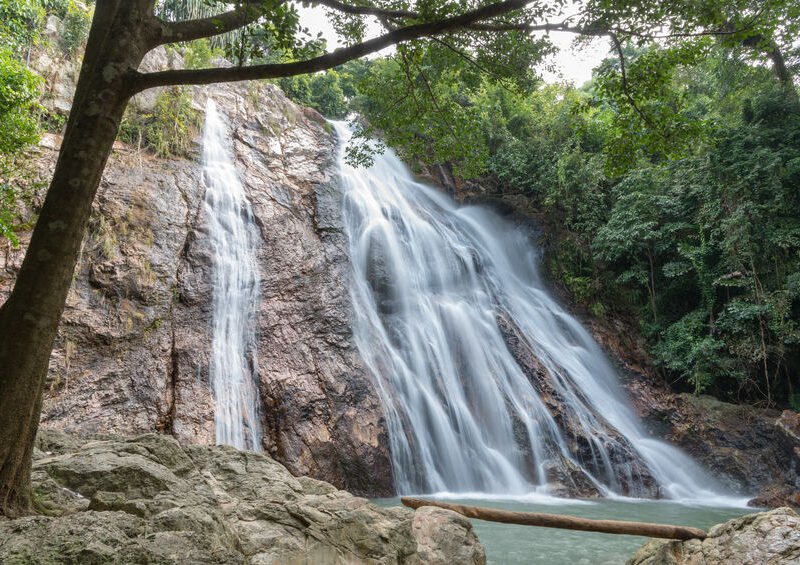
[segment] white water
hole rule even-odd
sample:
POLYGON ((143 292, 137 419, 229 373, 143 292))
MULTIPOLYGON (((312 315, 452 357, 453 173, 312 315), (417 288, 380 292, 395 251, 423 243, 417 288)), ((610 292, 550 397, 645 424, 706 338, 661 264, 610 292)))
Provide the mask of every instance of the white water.
MULTIPOLYGON (((606 496, 638 496, 721 501, 719 487, 699 466, 677 448, 646 436, 618 383, 618 375, 587 331, 551 297, 538 272, 538 252, 525 232, 483 207, 461 207, 437 190, 416 182, 396 155, 388 150, 368 169, 353 169, 340 157, 345 221, 354 273, 354 332, 359 349, 379 388, 389 432, 396 486, 399 493, 481 493, 515 497, 550 492, 554 477, 574 469, 606 496), (565 429, 510 350, 497 319, 511 320, 522 348, 532 352, 550 377, 550 396, 558 399, 567 421, 585 438, 583 450, 565 429)), ((344 123, 336 123, 339 140, 346 141, 351 134, 344 123)))
POLYGON ((260 451, 261 437, 258 409, 259 403, 256 382, 255 336, 252 315, 257 309, 259 297, 259 278, 254 253, 259 236, 250 204, 235 169, 229 149, 231 143, 225 124, 213 101, 208 99, 203 141, 203 166, 206 188, 205 203, 209 224, 209 236, 214 250, 213 281, 213 338, 210 375, 215 401, 216 442, 254 451, 260 451))

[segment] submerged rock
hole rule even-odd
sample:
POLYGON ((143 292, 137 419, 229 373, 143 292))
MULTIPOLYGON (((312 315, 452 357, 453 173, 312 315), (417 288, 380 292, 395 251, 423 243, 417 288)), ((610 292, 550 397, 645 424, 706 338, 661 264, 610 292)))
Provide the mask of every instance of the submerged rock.
POLYGON ((765 565, 796 564, 800 563, 800 516, 790 508, 781 508, 768 512, 749 515, 712 527, 706 540, 672 541, 656 540, 644 544, 628 562, 628 565, 703 565, 707 564, 748 565, 754 564, 765 565))
POLYGON ((0 563, 249 563, 254 564, 331 563, 485 563, 485 556, 468 520, 454 513, 439 509, 382 508, 321 481, 291 475, 285 467, 266 456, 222 446, 182 446, 170 436, 150 434, 134 438, 117 438, 79 442, 46 430, 40 435, 34 468, 35 493, 39 506, 49 514, 0 522, 0 563))

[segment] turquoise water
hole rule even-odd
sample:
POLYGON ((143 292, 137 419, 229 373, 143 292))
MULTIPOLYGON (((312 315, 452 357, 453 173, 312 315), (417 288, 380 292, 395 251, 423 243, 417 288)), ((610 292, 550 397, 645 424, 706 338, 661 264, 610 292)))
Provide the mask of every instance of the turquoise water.
MULTIPOLYGON (((571 565, 616 565, 624 563, 649 538, 573 531, 525 526, 520 526, 472 520, 476 533, 486 549, 488 563, 498 565, 512 564, 571 565)), ((519 511, 564 514, 596 519, 612 519, 682 525, 707 529, 711 526, 757 510, 745 507, 698 505, 662 501, 624 500, 575 501, 538 497, 524 502, 467 498, 447 499, 447 501, 519 511)), ((399 498, 375 500, 381 506, 400 505, 399 498)))

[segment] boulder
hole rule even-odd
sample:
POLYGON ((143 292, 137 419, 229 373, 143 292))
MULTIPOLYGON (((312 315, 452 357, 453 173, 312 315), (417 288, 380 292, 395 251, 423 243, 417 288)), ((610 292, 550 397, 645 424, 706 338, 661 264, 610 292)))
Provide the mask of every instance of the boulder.
POLYGON ((627 563, 631 565, 704 565, 708 564, 745 565, 759 564, 764 565, 800 564, 800 516, 790 508, 779 508, 771 511, 744 516, 713 527, 705 540, 673 541, 656 540, 645 543, 627 563))
POLYGON ((172 437, 150 433, 136 438, 111 438, 80 441, 44 430, 38 440, 34 471, 34 488, 38 506, 48 514, 0 521, 0 563, 249 563, 254 564, 419 563, 442 564, 457 563, 484 564, 485 556, 468 520, 446 510, 425 508, 416 512, 400 507, 382 508, 318 480, 292 476, 286 468, 265 455, 240 451, 226 446, 182 446, 172 437))
POLYGON ((417 509, 412 524, 412 535, 417 543, 417 554, 422 563, 456 563, 465 565, 485 563, 485 554, 482 547, 473 542, 474 535, 470 521, 464 517, 448 510, 428 506, 417 509))

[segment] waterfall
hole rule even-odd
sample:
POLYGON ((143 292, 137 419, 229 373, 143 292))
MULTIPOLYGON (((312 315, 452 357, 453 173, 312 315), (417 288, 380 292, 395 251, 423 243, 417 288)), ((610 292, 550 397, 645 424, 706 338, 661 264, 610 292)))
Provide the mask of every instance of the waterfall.
POLYGON ((237 174, 229 147, 231 143, 225 124, 213 100, 207 101, 203 143, 203 176, 206 186, 205 205, 208 218, 209 237, 213 248, 213 339, 210 366, 210 376, 215 402, 216 443, 259 452, 261 445, 253 315, 259 305, 259 279, 254 252, 259 235, 250 204, 237 174))
MULTIPOLYGON (((416 181, 392 151, 379 155, 369 169, 355 169, 343 161, 343 146, 340 161, 344 221, 353 269, 354 334, 359 351, 375 381, 382 402, 389 435, 397 491, 402 494, 447 492, 519 495, 533 492, 590 491, 598 494, 693 499, 713 497, 719 487, 697 464, 675 447, 647 436, 618 382, 618 374, 588 332, 550 295, 538 271, 539 253, 526 232, 484 207, 457 205, 449 196, 416 181)), ((342 147, 351 134, 345 123, 335 123, 342 147)))

